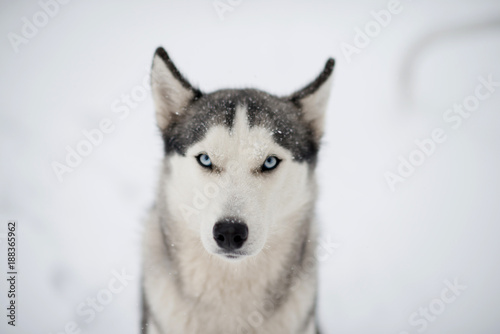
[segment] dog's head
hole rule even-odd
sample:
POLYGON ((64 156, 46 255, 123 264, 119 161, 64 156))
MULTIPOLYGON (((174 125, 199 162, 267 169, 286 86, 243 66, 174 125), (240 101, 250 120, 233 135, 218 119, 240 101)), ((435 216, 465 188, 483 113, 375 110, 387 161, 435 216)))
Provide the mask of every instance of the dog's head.
POLYGON ((185 229, 198 235, 206 251, 232 260, 239 259, 259 253, 270 239, 280 240, 280 234, 297 227, 296 221, 301 220, 310 209, 315 196, 315 189, 312 175, 318 154, 319 142, 323 132, 324 114, 327 104, 334 61, 329 59, 322 73, 306 87, 287 97, 278 97, 254 89, 222 90, 206 94, 195 88, 181 75, 163 48, 158 48, 155 54, 152 69, 152 88, 156 109, 156 118, 164 140, 166 172, 164 197, 171 217, 185 229))

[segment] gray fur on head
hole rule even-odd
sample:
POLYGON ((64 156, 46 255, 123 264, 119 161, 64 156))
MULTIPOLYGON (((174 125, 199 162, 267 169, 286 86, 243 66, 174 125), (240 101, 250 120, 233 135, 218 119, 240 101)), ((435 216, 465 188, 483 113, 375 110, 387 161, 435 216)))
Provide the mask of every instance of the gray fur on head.
POLYGON ((247 107, 250 127, 256 125, 265 127, 272 131, 275 142, 294 153, 294 159, 298 161, 315 162, 324 125, 324 117, 328 100, 334 63, 334 59, 329 59, 320 75, 304 88, 286 97, 278 97, 256 89, 226 89, 206 94, 195 88, 184 78, 175 66, 165 50, 161 47, 156 50, 153 62, 152 73, 152 86, 158 125, 162 132, 166 154, 176 153, 184 155, 187 148, 202 139, 209 128, 215 125, 224 125, 230 128, 233 123, 236 107, 243 104, 247 107))

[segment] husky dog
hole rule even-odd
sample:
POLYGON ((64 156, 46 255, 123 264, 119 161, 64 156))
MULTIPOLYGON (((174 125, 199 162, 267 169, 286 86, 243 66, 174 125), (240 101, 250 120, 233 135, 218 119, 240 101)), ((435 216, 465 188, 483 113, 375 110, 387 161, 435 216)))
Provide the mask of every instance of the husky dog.
POLYGON ((315 170, 329 92, 334 60, 330 58, 320 75, 304 88, 289 96, 280 97, 253 89, 229 89, 206 93, 192 86, 175 66, 165 50, 160 47, 155 52, 152 68, 152 92, 156 109, 156 119, 164 141, 164 155, 157 198, 145 230, 143 250, 143 332, 148 334, 317 333, 318 328, 315 321, 317 285, 315 258, 316 238, 314 211, 316 192, 315 170))

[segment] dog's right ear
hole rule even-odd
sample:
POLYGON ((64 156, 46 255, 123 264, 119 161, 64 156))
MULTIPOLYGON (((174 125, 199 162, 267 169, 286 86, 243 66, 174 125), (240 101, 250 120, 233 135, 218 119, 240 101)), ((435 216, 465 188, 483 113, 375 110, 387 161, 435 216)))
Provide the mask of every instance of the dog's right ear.
POLYGON ((165 50, 160 46, 156 51, 154 56, 151 73, 151 82, 153 98, 155 103, 157 124, 163 132, 174 118, 180 115, 184 111, 191 102, 201 97, 202 93, 191 85, 181 74, 175 66, 165 50))

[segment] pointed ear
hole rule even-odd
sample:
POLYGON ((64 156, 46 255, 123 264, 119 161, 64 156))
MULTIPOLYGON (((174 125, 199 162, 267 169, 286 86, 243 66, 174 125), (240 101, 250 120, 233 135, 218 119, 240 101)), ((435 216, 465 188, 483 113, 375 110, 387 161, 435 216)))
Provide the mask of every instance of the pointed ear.
POLYGON ((169 57, 166 51, 160 46, 156 51, 154 56, 151 73, 151 80, 152 92, 156 110, 156 117, 159 128, 164 131, 171 122, 175 118, 185 111, 187 106, 193 101, 201 97, 202 93, 191 85, 181 74, 177 69, 169 57))
POLYGON ((324 130, 324 118, 330 91, 332 79, 331 73, 332 74, 335 62, 331 57, 327 62, 321 74, 313 81, 305 87, 291 95, 289 98, 292 102, 299 106, 305 121, 311 124, 315 136, 318 141, 321 137, 324 130))

